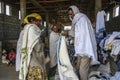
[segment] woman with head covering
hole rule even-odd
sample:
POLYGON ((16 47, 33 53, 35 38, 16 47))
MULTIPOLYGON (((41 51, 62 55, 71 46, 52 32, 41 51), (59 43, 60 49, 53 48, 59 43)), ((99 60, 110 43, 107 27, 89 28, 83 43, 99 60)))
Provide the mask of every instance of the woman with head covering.
POLYGON ((23 40, 22 45, 22 49, 21 62, 19 76, 19 80, 47 80, 47 76, 45 68, 45 59, 43 49, 43 44, 41 40, 40 41, 40 36, 41 32, 38 26, 39 24, 40 26, 41 17, 40 15, 36 13, 33 13, 25 17, 24 22, 27 23, 24 28, 23 40))

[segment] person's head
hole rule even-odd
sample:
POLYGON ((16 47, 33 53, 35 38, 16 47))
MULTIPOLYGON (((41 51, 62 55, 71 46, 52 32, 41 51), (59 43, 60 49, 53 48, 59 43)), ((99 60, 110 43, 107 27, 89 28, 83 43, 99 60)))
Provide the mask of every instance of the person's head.
POLYGON ((54 24, 51 29, 51 30, 55 32, 60 32, 58 30, 58 26, 54 24))
POLYGON ((73 19, 75 15, 72 9, 70 7, 68 10, 69 19, 72 21, 72 19, 73 19))
POLYGON ((74 16, 78 13, 80 12, 78 8, 74 5, 72 7, 71 5, 68 9, 68 13, 70 20, 73 20, 74 16))
POLYGON ((35 24, 39 26, 42 19, 40 15, 36 13, 33 13, 25 17, 24 22, 25 23, 31 23, 35 24))
POLYGON ((28 17, 27 19, 29 23, 31 23, 35 24, 36 20, 36 18, 34 17, 28 17))
POLYGON ((10 50, 11 53, 14 53, 15 51, 14 47, 13 49, 12 47, 10 50))
POLYGON ((2 54, 7 54, 7 52, 4 48, 2 51, 2 54))

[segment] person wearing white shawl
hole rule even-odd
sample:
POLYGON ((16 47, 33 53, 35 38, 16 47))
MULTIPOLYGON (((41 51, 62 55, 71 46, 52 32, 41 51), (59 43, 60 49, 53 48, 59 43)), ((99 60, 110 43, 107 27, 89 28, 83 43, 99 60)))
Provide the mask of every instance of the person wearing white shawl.
POLYGON ((52 32, 50 33, 49 42, 50 48, 49 46, 50 54, 50 67, 52 68, 56 66, 57 64, 57 46, 59 38, 58 26, 56 24, 52 26, 54 27, 51 28, 52 32))
POLYGON ((16 71, 19 71, 20 69, 20 64, 21 52, 22 45, 23 37, 24 30, 21 30, 17 43, 16 58, 16 71))
POLYGON ((44 59, 45 61, 43 50, 43 45, 41 39, 40 41, 40 36, 41 32, 38 26, 40 24, 41 16, 39 14, 35 13, 31 14, 25 18, 25 20, 23 21, 27 22, 27 23, 24 28, 23 40, 22 45, 22 49, 21 62, 19 76, 19 80, 48 80, 47 77, 47 75, 45 70, 45 66, 44 59))
POLYGON ((87 80, 88 78, 88 73, 90 65, 90 64, 94 65, 99 63, 97 59, 97 50, 96 52, 97 48, 96 43, 95 36, 91 23, 87 16, 85 14, 81 13, 77 7, 73 5, 74 6, 70 6, 68 10, 68 14, 70 19, 72 22, 72 29, 69 35, 73 36, 74 38, 74 39, 75 55, 78 56, 77 59, 77 67, 79 72, 80 78, 80 80, 87 80))

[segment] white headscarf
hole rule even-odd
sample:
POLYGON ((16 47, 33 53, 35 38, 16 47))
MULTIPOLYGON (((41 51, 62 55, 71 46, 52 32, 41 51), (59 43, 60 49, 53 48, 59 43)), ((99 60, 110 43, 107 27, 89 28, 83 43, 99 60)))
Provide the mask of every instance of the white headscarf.
POLYGON ((75 23, 79 20, 80 17, 84 15, 85 14, 80 13, 79 8, 78 10, 77 6, 73 5, 69 7, 70 10, 70 7, 75 15, 77 14, 81 15, 78 17, 74 17, 72 20, 72 27, 70 32, 69 30, 69 35, 73 37, 75 36, 74 30, 75 28, 74 27, 75 23))
POLYGON ((73 5, 68 8, 70 9, 71 8, 73 10, 74 14, 80 13, 79 9, 74 5, 73 5))

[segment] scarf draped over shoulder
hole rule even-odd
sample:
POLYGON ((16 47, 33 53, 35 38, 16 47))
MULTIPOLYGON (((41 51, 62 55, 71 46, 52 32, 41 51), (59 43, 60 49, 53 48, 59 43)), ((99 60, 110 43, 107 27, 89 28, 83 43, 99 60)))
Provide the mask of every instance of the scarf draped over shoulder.
POLYGON ((34 24, 27 24, 24 28, 24 32, 23 39, 22 48, 21 63, 20 72, 19 76, 19 80, 26 80, 26 76, 28 71, 29 63, 30 63, 31 55, 33 49, 35 45, 39 40, 40 34, 40 29, 34 24))

